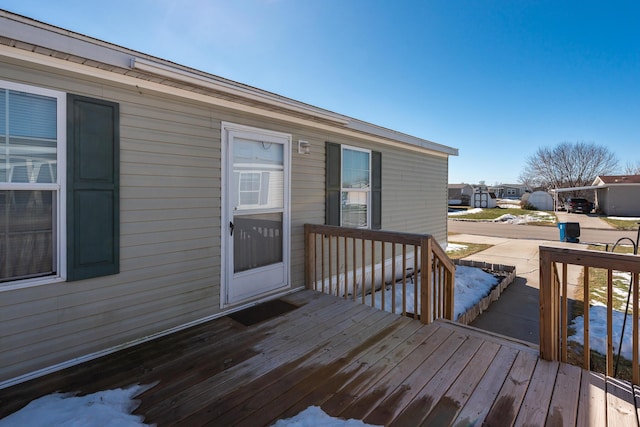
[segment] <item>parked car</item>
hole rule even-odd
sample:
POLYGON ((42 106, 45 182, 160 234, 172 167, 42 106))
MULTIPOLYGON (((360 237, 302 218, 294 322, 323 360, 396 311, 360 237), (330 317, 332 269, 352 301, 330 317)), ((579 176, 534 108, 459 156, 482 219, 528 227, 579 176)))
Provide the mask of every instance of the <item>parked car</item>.
POLYGON ((570 198, 565 201, 565 208, 568 213, 590 213, 593 208, 593 204, 586 199, 582 198, 570 198))

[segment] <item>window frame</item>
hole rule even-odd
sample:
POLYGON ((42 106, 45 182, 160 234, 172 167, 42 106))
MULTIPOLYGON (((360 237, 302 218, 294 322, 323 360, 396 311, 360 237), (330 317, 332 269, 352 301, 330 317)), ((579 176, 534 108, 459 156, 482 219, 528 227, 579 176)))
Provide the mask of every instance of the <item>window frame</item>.
POLYGON ((67 111, 67 96, 65 92, 29 85, 2 80, 0 80, 0 90, 20 92, 48 97, 56 99, 56 141, 57 183, 20 183, 0 182, 0 190, 33 190, 54 191, 57 208, 53 213, 53 226, 55 230, 53 250, 54 254, 53 262, 56 270, 55 274, 33 278, 18 279, 0 283, 0 292, 5 291, 65 281, 67 261, 66 250, 67 245, 66 214, 66 173, 67 111))
POLYGON ((364 229, 371 229, 372 199, 371 201, 372 179, 372 150, 348 145, 341 144, 340 171, 340 226, 345 227, 364 229), (361 152, 367 153, 368 157, 368 186, 365 188, 348 188, 344 187, 344 178, 343 174, 345 165, 344 158, 344 154, 345 150, 361 152), (366 192, 366 224, 363 226, 354 227, 344 225, 343 209, 342 200, 342 195, 346 192, 357 192, 359 193, 366 192))

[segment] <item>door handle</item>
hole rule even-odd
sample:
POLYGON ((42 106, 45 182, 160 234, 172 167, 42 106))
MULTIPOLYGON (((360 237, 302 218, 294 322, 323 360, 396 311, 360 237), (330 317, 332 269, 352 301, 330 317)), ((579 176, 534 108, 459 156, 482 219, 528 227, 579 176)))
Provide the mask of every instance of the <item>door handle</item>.
POLYGON ((230 231, 230 235, 233 236, 234 228, 234 223, 232 222, 229 223, 230 231))

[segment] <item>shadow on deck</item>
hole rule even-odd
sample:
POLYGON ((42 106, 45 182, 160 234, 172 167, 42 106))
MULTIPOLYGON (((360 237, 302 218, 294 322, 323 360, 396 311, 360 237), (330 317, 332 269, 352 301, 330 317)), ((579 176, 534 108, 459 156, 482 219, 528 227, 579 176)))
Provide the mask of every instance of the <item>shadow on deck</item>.
POLYGON ((426 326, 417 321, 305 289, 282 299, 248 319, 225 317, 40 378, 0 391, 0 418, 19 409, 33 399, 55 391, 79 391, 83 394, 135 384, 158 383, 138 397, 142 403, 135 413, 145 416, 145 422, 160 425, 269 425, 278 419, 291 417, 312 405, 319 406, 331 416, 360 419, 372 424, 406 426, 535 425, 638 425, 638 412, 633 388, 628 384, 570 365, 538 359, 537 347, 451 322, 437 321, 426 326))

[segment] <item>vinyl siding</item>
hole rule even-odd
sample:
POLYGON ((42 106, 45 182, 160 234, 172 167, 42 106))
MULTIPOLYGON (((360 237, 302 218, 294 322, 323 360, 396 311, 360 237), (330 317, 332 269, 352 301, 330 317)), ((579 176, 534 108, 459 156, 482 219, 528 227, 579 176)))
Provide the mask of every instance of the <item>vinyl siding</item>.
POLYGON ((613 186, 596 190, 599 207, 608 215, 612 215, 634 217, 640 216, 640 209, 638 206, 638 194, 640 194, 640 185, 624 185, 622 186, 613 186))
POLYGON ((150 94, 141 94, 126 88, 37 69, 28 70, 3 63, 0 69, 1 79, 119 102, 121 112, 121 274, 70 283, 58 283, 0 292, 0 381, 124 343, 214 314, 219 311, 220 241, 220 120, 212 118, 216 113, 202 105, 150 94))
POLYGON ((431 233, 440 241, 446 240, 447 159, 389 147, 354 138, 215 108, 200 103, 152 93, 140 93, 133 88, 93 80, 41 67, 28 68, 10 61, 0 64, 0 79, 114 101, 120 104, 120 186, 121 201, 120 274, 69 283, 56 283, 14 290, 0 290, 0 382, 40 369, 130 342, 155 333, 220 313, 221 241, 221 122, 225 121, 292 134, 291 197, 291 288, 304 286, 304 247, 303 224, 324 222, 324 149, 326 140, 382 152, 382 227, 386 230, 431 233), (303 156, 297 153, 297 140, 310 141, 312 153, 303 156))

